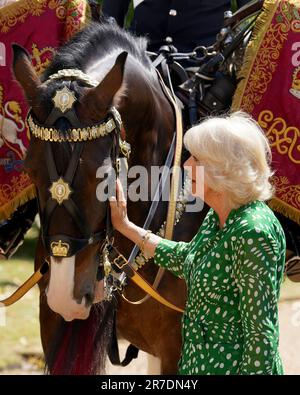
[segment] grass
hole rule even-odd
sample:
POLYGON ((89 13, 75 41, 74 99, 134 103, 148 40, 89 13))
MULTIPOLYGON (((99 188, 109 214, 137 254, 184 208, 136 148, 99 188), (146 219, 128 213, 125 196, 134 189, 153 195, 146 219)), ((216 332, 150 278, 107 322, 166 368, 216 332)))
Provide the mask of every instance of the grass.
MULTIPOLYGON (((0 326, 0 371, 4 369, 20 367, 25 361, 23 354, 29 355, 40 354, 42 351, 39 332, 39 321, 38 317, 39 307, 39 294, 38 287, 36 286, 19 301, 13 305, 5 309, 5 326, 0 326)), ((7 261, 0 261, 0 299, 11 294, 16 290, 17 286, 23 283, 33 272, 33 260, 37 235, 37 228, 33 227, 28 233, 25 241, 13 258, 7 261)), ((2 315, 4 310, 1 310, 0 314, 2 315)))
MULTIPOLYGON (((5 309, 6 311, 6 326, 0 326, 0 372, 5 369, 22 368, 25 362, 41 368, 41 360, 35 357, 35 355, 41 355, 42 351, 40 339, 38 314, 39 310, 39 292, 36 285, 31 291, 15 304, 5 309), (23 355, 27 355, 26 359, 23 355)), ((6 295, 9 295, 33 273, 33 264, 35 247, 38 230, 34 226, 27 234, 25 242, 19 249, 12 259, 8 261, 0 261, 0 300, 6 295)), ((289 280, 285 278, 281 291, 281 301, 285 301, 295 299, 300 299, 300 283, 293 283, 289 280)))
POLYGON ((300 299, 300 283, 295 283, 291 281, 287 278, 285 278, 281 288, 280 299, 281 302, 291 300, 300 299))

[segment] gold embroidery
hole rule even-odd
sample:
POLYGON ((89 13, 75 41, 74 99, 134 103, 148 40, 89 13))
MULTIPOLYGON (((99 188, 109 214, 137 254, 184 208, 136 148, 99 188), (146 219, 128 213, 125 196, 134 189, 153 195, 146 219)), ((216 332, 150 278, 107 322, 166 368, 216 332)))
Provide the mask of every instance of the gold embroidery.
POLYGON ((82 0, 74 0, 66 2, 66 0, 24 0, 20 2, 13 3, 1 9, 0 18, 1 33, 6 33, 19 22, 23 24, 28 16, 40 16, 45 12, 47 8, 55 10, 59 20, 66 20, 66 39, 70 38, 73 34, 81 28, 85 22, 86 14, 90 15, 87 2, 82 0))
POLYGON ((0 184, 0 206, 4 206, 6 203, 10 202, 18 196, 25 188, 30 186, 32 183, 27 173, 22 172, 20 175, 15 176, 10 180, 10 184, 0 184))
MULTIPOLYGON (((247 92, 245 92, 242 103, 242 108, 247 112, 251 113, 255 105, 259 104, 263 95, 266 91, 268 86, 277 67, 278 60, 284 41, 287 40, 290 23, 285 17, 281 22, 274 25, 271 23, 259 50, 258 55, 254 63, 247 86, 247 92)), ((280 15, 282 11, 280 8, 277 12, 276 16, 280 15)))
POLYGON ((292 84, 291 88, 289 91, 293 96, 299 99, 300 99, 300 66, 294 70, 292 84))
POLYGON ((295 5, 295 8, 292 10, 293 14, 293 19, 294 19, 291 23, 291 27, 292 31, 297 32, 295 33, 300 33, 300 16, 299 12, 296 7, 299 6, 298 0, 290 0, 291 4, 295 5))
POLYGON ((265 110, 260 113, 258 117, 258 121, 259 125, 263 128, 272 148, 276 149, 279 154, 283 155, 287 155, 293 163, 300 164, 300 130, 295 126, 287 126, 286 121, 282 118, 278 117, 274 118, 273 112, 269 110, 265 110))
POLYGON ((89 10, 88 5, 86 1, 78 0, 69 0, 66 7, 66 0, 50 0, 48 5, 50 10, 51 9, 55 10, 57 18, 61 20, 66 20, 66 39, 69 39, 74 33, 78 31, 82 28, 84 23, 85 23, 86 13, 89 14, 89 10))
POLYGON ((0 18, 1 33, 6 33, 14 26, 19 22, 24 22, 27 17, 31 15, 34 16, 38 16, 42 14, 45 10, 46 5, 49 0, 25 0, 27 1, 17 2, 10 5, 1 9, 0 18))
POLYGON ((283 176, 273 176, 272 179, 272 183, 276 189, 276 193, 280 196, 280 200, 281 200, 293 207, 300 209, 300 185, 298 184, 295 185, 291 184, 287 177, 283 176))
POLYGON ((54 48, 50 47, 45 47, 41 49, 39 49, 35 42, 32 46, 32 60, 34 60, 34 66, 37 73, 40 74, 44 72, 44 71, 48 66, 55 52, 54 48), (46 59, 42 58, 46 57, 46 59))
POLYGON ((287 39, 290 29, 300 27, 300 15, 295 13, 294 5, 298 1, 280 2, 279 6, 274 0, 266 0, 263 7, 268 10, 267 14, 262 13, 259 17, 255 28, 254 37, 248 46, 245 55, 244 67, 241 71, 239 76, 242 80, 236 92, 233 102, 232 109, 242 109, 248 113, 252 113, 254 107, 260 103, 264 93, 266 92, 273 75, 276 70, 281 49, 287 39))
POLYGON ((16 154, 19 159, 23 159, 26 153, 26 149, 20 137, 20 133, 24 130, 25 124, 22 118, 22 110, 20 105, 17 101, 13 100, 8 101, 4 102, 4 88, 0 83, 0 149, 2 146, 6 146, 12 151, 16 154))

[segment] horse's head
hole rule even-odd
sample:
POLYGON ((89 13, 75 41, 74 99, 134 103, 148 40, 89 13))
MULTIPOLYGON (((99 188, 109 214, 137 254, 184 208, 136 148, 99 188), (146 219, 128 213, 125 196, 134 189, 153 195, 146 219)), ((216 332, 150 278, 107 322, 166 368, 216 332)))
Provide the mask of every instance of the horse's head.
POLYGON ((31 109, 28 118, 28 123, 31 133, 31 139, 25 166, 33 182, 36 186, 40 210, 41 223, 42 255, 51 257, 50 278, 46 293, 49 307, 67 320, 87 318, 97 290, 97 272, 99 264, 99 247, 105 239, 108 231, 107 226, 109 216, 107 210, 108 206, 107 199, 95 196, 97 185, 108 175, 112 173, 116 158, 119 139, 118 112, 112 107, 116 95, 122 86, 124 69, 127 52, 122 52, 101 82, 95 82, 79 71, 69 70, 58 71, 43 82, 36 73, 27 54, 21 47, 14 45, 14 73, 24 91, 31 109), (102 179, 96 179, 96 171, 102 166, 102 179))

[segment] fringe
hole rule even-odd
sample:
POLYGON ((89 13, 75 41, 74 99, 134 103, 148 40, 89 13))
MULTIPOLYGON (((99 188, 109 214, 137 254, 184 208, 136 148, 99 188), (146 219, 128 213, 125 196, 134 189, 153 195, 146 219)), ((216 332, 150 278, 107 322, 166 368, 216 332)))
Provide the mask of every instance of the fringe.
POLYGON ((294 207, 290 205, 275 197, 269 203, 268 201, 268 206, 275 211, 276 211, 300 225, 300 211, 298 210, 294 207))
POLYGON ((252 37, 246 49, 243 61, 243 65, 237 77, 240 81, 234 95, 231 111, 242 110, 241 106, 245 91, 252 68, 256 58, 256 55, 260 48, 260 46, 273 18, 278 6, 279 0, 265 0, 262 11, 258 17, 253 30, 252 37))
POLYGON ((24 204, 30 200, 35 198, 36 197, 36 193, 35 186, 32 184, 27 187, 17 196, 9 202, 0 207, 0 221, 7 220, 14 212, 18 207, 24 204))
POLYGON ((85 8, 81 19, 80 22, 80 30, 81 30, 88 26, 92 21, 92 11, 90 6, 88 2, 86 2, 85 8))

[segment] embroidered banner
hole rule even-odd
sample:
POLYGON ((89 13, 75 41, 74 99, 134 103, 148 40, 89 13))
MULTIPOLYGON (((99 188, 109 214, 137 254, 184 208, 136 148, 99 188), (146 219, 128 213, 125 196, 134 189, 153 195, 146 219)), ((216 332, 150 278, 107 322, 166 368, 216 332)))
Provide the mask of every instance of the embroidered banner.
POLYGON ((23 170, 23 163, 29 141, 28 131, 25 123, 25 119, 28 109, 21 89, 12 74, 12 51, 11 44, 16 43, 26 48, 38 73, 42 73, 50 61, 56 48, 60 46, 76 32, 82 28, 87 18, 88 7, 85 0, 22 0, 0 9, 0 220, 7 219, 19 205, 23 204, 34 197, 34 188, 28 176, 23 170))
POLYGON ((242 80, 237 89, 232 106, 233 110, 241 109, 252 115, 258 122, 266 134, 272 149, 274 175, 272 180, 276 190, 275 198, 270 201, 270 206, 274 209, 300 224, 300 33, 300 0, 278 1, 265 0, 264 9, 256 23, 253 38, 246 51, 244 65, 241 71, 242 80))

